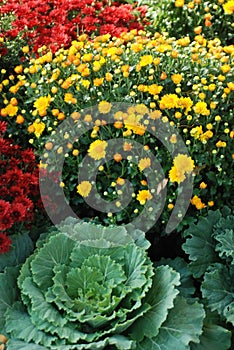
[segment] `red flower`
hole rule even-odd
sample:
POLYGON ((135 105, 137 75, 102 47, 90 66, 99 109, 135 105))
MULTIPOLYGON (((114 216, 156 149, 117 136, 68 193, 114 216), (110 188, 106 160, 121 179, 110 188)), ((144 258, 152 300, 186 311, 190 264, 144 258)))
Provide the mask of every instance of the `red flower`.
POLYGON ((6 253, 10 250, 10 246, 12 242, 10 238, 5 235, 7 234, 1 233, 0 234, 0 252, 1 254, 6 253))
POLYGON ((0 223, 0 231, 4 231, 12 227, 14 223, 14 221, 12 217, 11 218, 11 213, 10 211, 6 213, 2 216, 0 223))
POLYGON ((15 202, 13 202, 11 208, 11 216, 14 222, 23 222, 25 218, 26 212, 26 208, 23 204, 15 202))
POLYGON ((3 121, 0 121, 0 135, 6 132, 7 126, 7 122, 3 121))
POLYGON ((11 206, 9 202, 4 200, 0 199, 0 217, 2 221, 3 216, 10 210, 11 206))

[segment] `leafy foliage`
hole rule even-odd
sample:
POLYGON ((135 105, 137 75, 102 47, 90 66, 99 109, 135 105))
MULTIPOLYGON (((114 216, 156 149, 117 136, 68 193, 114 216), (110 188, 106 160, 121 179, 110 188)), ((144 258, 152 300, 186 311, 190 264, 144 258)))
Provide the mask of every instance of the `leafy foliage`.
POLYGON ((201 217, 197 224, 192 224, 184 234, 187 239, 183 246, 184 251, 189 255, 189 268, 195 278, 200 278, 202 296, 208 308, 212 311, 216 311, 220 316, 222 320, 234 325, 234 290, 233 286, 234 272, 233 262, 234 256, 234 224, 234 215, 226 208, 222 211, 210 211, 206 218, 201 217))
POLYGON ((103 227, 85 223, 76 223, 74 219, 68 219, 59 226, 59 230, 54 229, 40 241, 36 250, 21 267, 19 275, 17 269, 13 274, 7 272, 0 274, 1 287, 0 298, 2 302, 3 328, 10 339, 7 345, 7 350, 30 349, 40 350, 44 349, 59 350, 82 349, 129 349, 154 348, 155 344, 161 349, 188 349, 191 342, 197 343, 201 334, 205 313, 202 305, 179 295, 180 274, 167 265, 162 265, 155 268, 145 252, 149 245, 141 231, 137 230, 137 234, 128 227, 128 231, 123 227, 103 227), (6 291, 6 284, 13 288, 10 296, 6 291), (193 318, 193 323, 188 323, 187 318, 193 318), (16 290, 16 278, 19 291, 16 290))

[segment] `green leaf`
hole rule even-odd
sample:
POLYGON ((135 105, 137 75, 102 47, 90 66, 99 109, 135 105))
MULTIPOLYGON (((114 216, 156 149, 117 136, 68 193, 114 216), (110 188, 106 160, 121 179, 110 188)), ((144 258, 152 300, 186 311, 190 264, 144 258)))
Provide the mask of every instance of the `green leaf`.
POLYGON ((133 238, 130 236, 125 228, 120 226, 110 227, 105 227, 100 225, 96 225, 91 223, 82 222, 82 223, 77 222, 77 220, 73 218, 68 218, 58 227, 61 231, 65 233, 72 239, 85 245, 90 246, 102 248, 108 248, 114 246, 119 246, 128 244, 133 242, 133 238))
POLYGON ((231 264, 234 264, 234 231, 229 229, 225 229, 222 233, 218 234, 214 234, 214 238, 219 242, 216 246, 216 250, 221 258, 230 259, 231 264))
POLYGON ((0 321, 0 332, 3 332, 5 324, 5 322, 4 315, 7 309, 12 307, 13 303, 17 300, 18 293, 17 284, 16 282, 19 271, 19 267, 7 267, 4 271, 4 273, 0 273, 0 316, 1 314, 0 321))
POLYGON ((126 275, 127 279, 125 285, 129 286, 133 289, 134 288, 142 288, 146 283, 146 273, 149 268, 150 264, 151 266, 150 260, 147 259, 147 256, 145 251, 141 249, 137 249, 135 245, 131 244, 133 245, 128 245, 123 252, 125 260, 124 268, 126 275))
POLYGON ((188 304, 185 298, 177 296, 175 300, 174 306, 169 312, 168 316, 166 320, 161 326, 159 332, 157 336, 152 338, 145 338, 139 345, 136 349, 147 350, 190 350, 189 343, 192 342, 198 343, 200 334, 201 336, 202 330, 203 320, 205 316, 205 313, 202 305, 196 302, 193 304, 188 304))
POLYGON ((6 312, 6 329, 12 337, 20 340, 24 340, 26 342, 32 342, 37 344, 41 344, 45 346, 50 346, 57 338, 53 336, 47 334, 39 330, 32 322, 29 315, 25 312, 21 305, 17 303, 14 306, 14 308, 8 308, 6 312))
POLYGON ((0 271, 3 271, 4 268, 8 266, 16 266, 24 262, 29 255, 30 255, 33 250, 33 243, 28 233, 25 233, 21 234, 17 234, 11 235, 12 245, 11 249, 8 253, 0 254, 0 271))
POLYGON ((33 275, 33 279, 42 290, 48 289, 53 283, 52 279, 54 274, 52 269, 58 264, 65 264, 69 262, 71 252, 75 244, 75 242, 67 236, 63 234, 58 234, 51 237, 47 243, 41 248, 40 248, 35 257, 31 263, 31 267, 33 275))
POLYGON ((215 247, 216 243, 212 236, 213 228, 214 224, 218 221, 221 215, 219 211, 210 211, 207 217, 201 217, 197 224, 192 224, 189 229, 184 232, 184 236, 186 237, 190 236, 182 246, 185 252, 185 253, 189 255, 190 262, 189 266, 194 277, 198 278, 202 276, 206 271, 209 265, 218 261, 218 257, 215 251, 215 247))
POLYGON ((27 343, 22 341, 11 339, 7 342, 7 350, 48 350, 48 348, 38 345, 39 344, 27 343))
POLYGON ((132 338, 138 341, 142 341, 145 336, 151 338, 157 335, 162 324, 166 320, 169 310, 173 307, 173 303, 176 296, 179 292, 175 287, 180 285, 179 274, 173 270, 168 266, 160 266, 155 269, 155 275, 153 279, 153 284, 144 301, 151 306, 150 310, 146 312, 143 316, 134 323, 130 329, 130 333, 132 338))
POLYGON ((156 266, 164 265, 168 265, 178 272, 180 274, 180 278, 181 284, 178 288, 179 292, 180 290, 180 295, 184 296, 186 298, 190 298, 194 295, 195 291, 194 283, 192 278, 192 274, 189 268, 188 269, 188 265, 185 261, 185 260, 179 257, 174 258, 176 259, 165 259, 163 258, 159 261, 153 264, 156 266))
POLYGON ((231 266, 230 269, 222 264, 216 263, 211 267, 209 271, 205 273, 203 282, 201 287, 202 295, 206 300, 207 305, 211 311, 217 311, 219 315, 234 325, 234 291, 233 287, 234 275, 234 267, 231 266))
POLYGON ((218 324, 219 320, 215 316, 214 318, 213 313, 207 311, 205 321, 204 319, 203 331, 200 337, 200 342, 196 344, 194 343, 191 344, 191 350, 226 350, 230 349, 231 343, 231 331, 223 327, 218 324))

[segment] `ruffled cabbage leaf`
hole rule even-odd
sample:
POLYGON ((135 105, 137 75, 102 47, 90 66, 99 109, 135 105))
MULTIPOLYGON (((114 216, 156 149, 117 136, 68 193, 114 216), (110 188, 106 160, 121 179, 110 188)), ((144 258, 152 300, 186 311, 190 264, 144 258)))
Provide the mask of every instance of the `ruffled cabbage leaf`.
POLYGON ((196 302, 189 305, 179 296, 180 274, 167 265, 154 267, 147 254, 148 242, 141 231, 133 232, 122 227, 114 228, 75 222, 71 219, 63 223, 58 230, 53 230, 38 243, 37 248, 21 267, 19 274, 15 273, 14 278, 7 272, 0 274, 0 298, 2 302, 3 328, 8 337, 7 350, 50 350, 117 349, 122 350, 139 349, 155 341, 161 344, 165 337, 168 350, 174 347, 173 338, 176 346, 180 344, 182 349, 187 349, 189 342, 197 342, 202 330, 202 321, 204 317, 203 307, 196 302), (8 285, 12 287, 12 296, 5 292, 8 285), (189 316, 194 322, 188 322, 189 316))

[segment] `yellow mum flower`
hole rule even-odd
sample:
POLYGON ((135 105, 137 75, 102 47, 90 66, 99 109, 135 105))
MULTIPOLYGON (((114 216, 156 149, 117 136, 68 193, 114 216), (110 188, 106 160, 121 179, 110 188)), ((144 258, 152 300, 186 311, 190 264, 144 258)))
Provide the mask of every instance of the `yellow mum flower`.
POLYGON ((191 173, 193 170, 195 166, 194 167, 194 162, 191 157, 190 157, 185 154, 177 154, 179 155, 175 157, 173 163, 179 171, 182 171, 187 173, 191 173))
POLYGON ((177 85, 177 84, 181 84, 179 83, 181 82, 183 78, 181 74, 174 74, 170 76, 172 77, 171 78, 173 82, 173 83, 177 85))
POLYGON ((145 201, 148 200, 152 199, 152 196, 149 190, 140 190, 137 195, 136 199, 140 202, 141 205, 143 205, 147 202, 145 201))
POLYGON ((196 126, 198 127, 194 127, 190 132, 190 135, 196 139, 199 139, 202 133, 203 133, 202 126, 196 126))
POLYGON ((159 102, 160 104, 160 109, 164 109, 166 108, 170 109, 178 107, 178 103, 179 99, 177 95, 175 94, 167 94, 163 96, 159 102))
POLYGON ((97 87, 102 85, 104 80, 104 78, 95 78, 93 81, 94 86, 98 86, 97 87))
POLYGON ((139 161, 138 166, 140 170, 141 171, 142 171, 147 168, 150 167, 151 163, 151 162, 150 158, 143 158, 139 161))
POLYGON ((37 99, 34 103, 34 107, 38 110, 39 114, 43 114, 45 111, 46 113, 46 111, 50 104, 51 98, 51 96, 49 95, 47 96, 42 96, 37 99))
POLYGON ((148 109, 147 106, 146 106, 143 104, 137 104, 135 108, 136 112, 143 115, 148 113, 148 109))
POLYGON ((148 85, 147 90, 148 92, 153 95, 157 95, 162 91, 163 87, 159 85, 155 84, 153 84, 149 86, 148 85))
POLYGON ((96 160, 100 160, 100 159, 105 157, 106 153, 106 151, 105 150, 108 144, 106 141, 102 140, 97 140, 93 142, 92 142, 88 150, 89 156, 94 159, 96 160))
POLYGON ((18 108, 18 107, 11 104, 8 104, 5 108, 5 110, 8 116, 15 116, 17 114, 18 108))
POLYGON ((156 120, 160 118, 162 114, 163 113, 159 110, 155 110, 149 113, 149 118, 153 120, 156 120))
POLYGON ((152 55, 145 55, 141 57, 140 62, 141 63, 139 63, 141 67, 143 67, 148 65, 152 63, 153 63, 153 59, 152 55))
POLYGON ((174 158, 172 169, 169 171, 169 177, 171 182, 177 182, 179 183, 185 180, 186 176, 185 175, 186 172, 188 174, 192 172, 195 166, 194 165, 194 161, 188 156, 184 154, 177 154, 179 155, 174 158))
POLYGON ((98 106, 98 109, 100 113, 105 114, 109 113, 112 107, 112 104, 106 101, 101 101, 98 106))
POLYGON ((200 198, 196 195, 194 196, 193 197, 190 202, 191 202, 191 204, 195 206, 198 210, 200 210, 206 207, 207 206, 203 203, 202 202, 200 198))
POLYGON ((175 182, 180 183, 184 181, 186 177, 185 176, 184 172, 178 171, 178 169, 174 166, 173 165, 169 172, 169 178, 171 182, 175 182))
POLYGON ((234 1, 232 0, 228 1, 227 3, 223 4, 223 8, 225 13, 231 15, 234 11, 234 1))
POLYGON ((75 99, 72 93, 65 93, 64 100, 66 102, 70 104, 71 103, 75 104, 77 101, 76 97, 75 99))
POLYGON ((185 109, 185 114, 188 114, 189 110, 190 111, 193 104, 193 102, 190 97, 180 97, 180 98, 177 104, 179 105, 177 106, 183 109, 185 109))
POLYGON ((195 106, 193 107, 194 111, 196 114, 200 114, 205 116, 209 116, 210 115, 210 111, 207 108, 207 103, 205 102, 197 102, 195 106))
POLYGON ((175 3, 175 7, 183 7, 184 5, 184 0, 176 0, 175 3))
POLYGON ((81 85, 87 89, 89 88, 90 84, 91 84, 89 80, 85 79, 82 79, 80 83, 83 84, 81 85))
POLYGON ((92 186, 90 182, 88 181, 82 181, 77 187, 77 192, 83 197, 88 197, 89 194, 92 188, 92 186))
POLYGON ((34 133, 37 138, 39 138, 44 130, 45 128, 45 123, 41 122, 39 122, 35 121, 32 125, 32 126, 34 129, 34 133))

